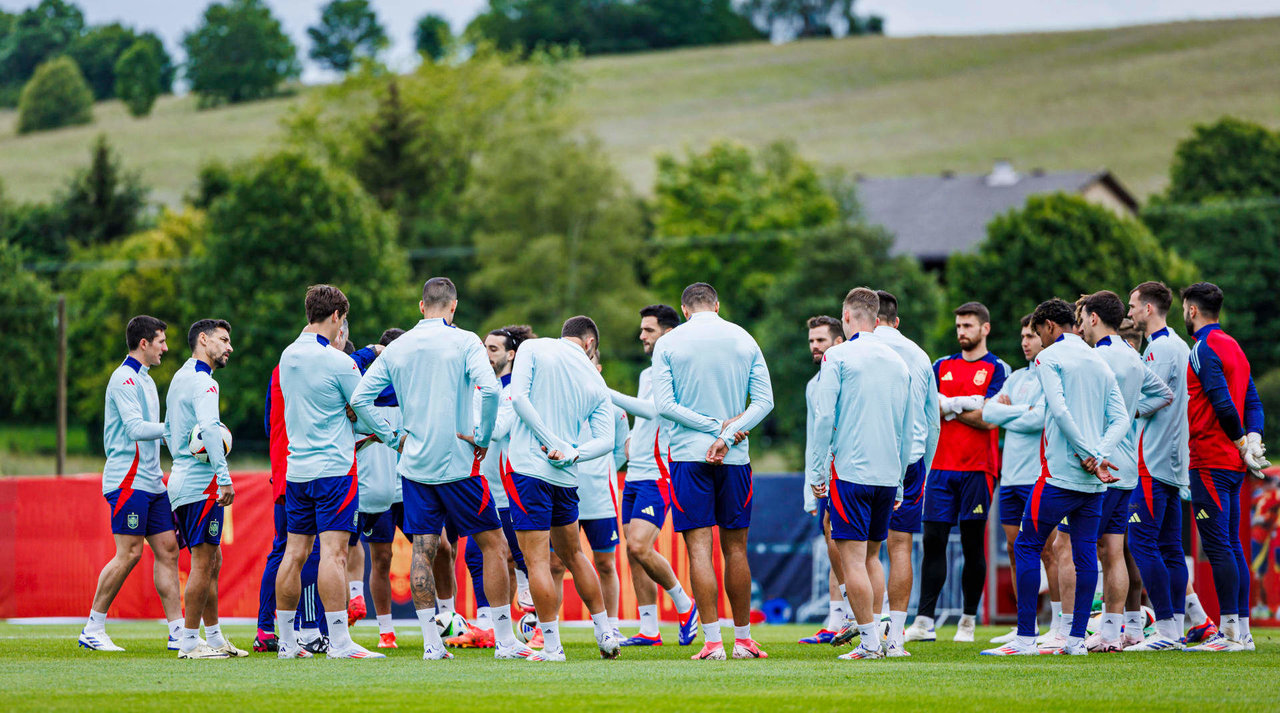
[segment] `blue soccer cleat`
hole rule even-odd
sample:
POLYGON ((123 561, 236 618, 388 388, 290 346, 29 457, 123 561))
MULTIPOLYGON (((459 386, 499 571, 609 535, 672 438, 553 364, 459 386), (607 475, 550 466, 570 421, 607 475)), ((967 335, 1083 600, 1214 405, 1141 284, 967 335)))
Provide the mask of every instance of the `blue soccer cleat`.
POLYGON ((1212 620, 1208 620, 1203 624, 1198 626, 1192 627, 1180 641, 1183 645, 1205 642, 1213 636, 1218 633, 1218 628, 1212 620))
POLYGON ((650 637, 642 634, 638 634, 624 640, 619 644, 622 646, 660 646, 663 644, 661 635, 650 637))
POLYGON ((689 611, 683 614, 678 614, 679 622, 679 631, 678 642, 680 646, 688 646, 696 639, 700 622, 698 608, 695 601, 689 611))
POLYGON ((799 639, 798 643, 803 644, 830 644, 832 640, 835 636, 836 632, 824 628, 820 630, 815 634, 811 636, 799 639))

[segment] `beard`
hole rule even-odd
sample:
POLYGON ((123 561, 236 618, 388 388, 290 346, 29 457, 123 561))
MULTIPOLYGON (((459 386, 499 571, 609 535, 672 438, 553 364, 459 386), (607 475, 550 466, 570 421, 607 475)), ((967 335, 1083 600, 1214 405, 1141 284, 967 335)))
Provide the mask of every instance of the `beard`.
POLYGON ((1190 320, 1186 320, 1185 325, 1188 336, 1194 337, 1196 329, 1195 329, 1194 325, 1190 320))
POLYGON ((212 360, 215 366, 220 369, 223 368, 227 365, 229 358, 229 353, 225 353, 222 355, 212 360))
POLYGON ((958 341, 959 345, 963 350, 967 350, 972 348, 976 345, 977 341, 966 337, 958 337, 958 341))
POLYGON ((812 360, 814 364, 820 364, 823 359, 823 353, 815 352, 811 352, 812 356, 812 360))

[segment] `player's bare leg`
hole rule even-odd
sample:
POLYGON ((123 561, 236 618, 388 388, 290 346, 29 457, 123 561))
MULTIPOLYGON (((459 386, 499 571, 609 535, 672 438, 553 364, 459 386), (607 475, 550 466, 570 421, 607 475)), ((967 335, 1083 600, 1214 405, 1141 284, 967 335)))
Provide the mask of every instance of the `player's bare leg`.
POLYGON ((659 531, 651 523, 634 519, 626 525, 627 556, 630 567, 631 579, 637 603, 640 607, 657 605, 658 589, 658 578, 663 576, 663 564, 672 581, 676 578, 669 562, 653 549, 653 544, 659 531), (651 569, 656 570, 655 574, 650 574, 651 569), (661 562, 654 562, 655 558, 661 562))
POLYGON ((725 659, 720 628, 719 587, 714 564, 712 531, 710 527, 704 527, 687 530, 681 533, 686 545, 690 568, 690 578, 693 596, 700 614, 705 643, 703 651, 694 658, 725 659))
POLYGON ((620 581, 616 566, 616 552, 592 552, 592 563, 600 580, 601 592, 606 612, 611 620, 617 618, 620 598, 620 581))
POLYGON ((285 549, 276 575, 276 596, 278 651, 279 658, 310 657, 309 653, 301 651, 298 645, 294 623, 302 589, 301 582, 301 571, 313 549, 315 536, 296 533, 287 533, 285 549))
POLYGON ((210 596, 216 584, 220 562, 219 546, 211 544, 199 544, 190 549, 191 567, 185 590, 185 602, 186 606, 179 658, 225 658, 229 654, 213 652, 212 647, 200 645, 198 635, 201 619, 208 618, 207 626, 213 630, 205 633, 210 636, 219 631, 217 623, 216 595, 210 596))
POLYGON ((880 638, 874 610, 874 590, 868 566, 871 559, 871 552, 878 552, 881 543, 849 540, 838 540, 837 544, 845 578, 846 592, 861 638, 859 645, 851 652, 840 657, 867 658, 879 658, 881 654, 880 638))
POLYGON ((767 654, 760 650, 750 635, 750 614, 751 576, 747 553, 748 527, 733 529, 720 528, 720 546, 724 561, 724 585, 729 602, 734 625, 734 658, 767 658, 767 654))
POLYGON ((432 571, 437 601, 436 606, 452 610, 456 592, 455 569, 455 561, 456 551, 446 536, 437 536, 436 552, 433 560, 432 571))
POLYGON ((413 536, 410 580, 413 602, 424 640, 424 660, 452 659, 454 657, 445 649, 435 622, 438 604, 437 581, 433 572, 438 570, 441 534, 421 535, 413 536))
POLYGON ((154 556, 153 581, 164 611, 166 620, 171 622, 182 618, 182 610, 178 561, 179 549, 174 531, 170 530, 146 538, 154 556))
POLYGON ((883 602, 886 589, 886 582, 884 570, 879 555, 882 543, 868 543, 866 557, 866 568, 872 588, 872 607, 874 612, 876 604, 883 602))
POLYGON ((347 585, 347 607, 349 624, 365 617, 367 610, 363 595, 363 588, 365 565, 364 550, 358 540, 355 545, 348 544, 348 555, 346 559, 345 581, 347 585))
POLYGON ((391 543, 370 543, 370 594, 374 604, 376 615, 391 615, 391 597, 390 574, 393 551, 391 543))
POLYGON ((131 571, 141 559, 144 537, 136 535, 113 534, 116 552, 100 572, 92 606, 93 610, 104 613, 108 610, 131 571))

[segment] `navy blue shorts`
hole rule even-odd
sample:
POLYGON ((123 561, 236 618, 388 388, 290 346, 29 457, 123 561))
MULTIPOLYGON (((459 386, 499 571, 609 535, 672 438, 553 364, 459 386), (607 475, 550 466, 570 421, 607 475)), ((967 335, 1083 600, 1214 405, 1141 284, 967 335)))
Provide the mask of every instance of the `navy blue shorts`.
POLYGON ((625 483, 622 499, 622 521, 624 525, 635 519, 647 521, 660 529, 664 526, 669 506, 670 492, 668 483, 654 480, 629 481, 625 483))
POLYGON ((617 518, 603 518, 601 519, 579 520, 580 527, 586 536, 592 552, 614 552, 619 541, 617 518))
POLYGON ((740 529, 750 525, 752 489, 752 473, 750 465, 709 464, 702 462, 672 462, 670 467, 671 485, 672 515, 674 530, 679 532, 716 525, 725 529, 740 529))
POLYGON ((923 521, 938 522, 955 525, 960 521, 987 520, 995 482, 983 471, 965 471, 931 470, 926 480, 923 521))
POLYGON ((370 543, 389 543, 393 542, 397 525, 397 518, 391 509, 378 513, 359 513, 358 520, 358 532, 353 532, 349 539, 349 546, 354 546, 361 540, 370 543))
POLYGON ((913 534, 921 532, 921 525, 923 512, 924 490, 926 472, 922 458, 909 466, 905 474, 903 485, 903 499, 893 511, 890 518, 889 529, 894 531, 913 534))
POLYGON ((120 499, 122 489, 116 489, 104 495, 111 511, 111 530, 113 534, 143 536, 147 537, 167 531, 175 529, 172 510, 167 492, 153 493, 138 491, 129 491, 124 500, 120 499))
POLYGON ((830 516, 830 498, 828 497, 816 498, 817 507, 815 513, 815 514, 819 521, 820 525, 827 520, 824 519, 830 516))
POLYGON ((846 540, 872 542, 881 542, 887 539, 889 524, 898 488, 891 486, 873 486, 834 480, 830 489, 831 527, 832 540, 846 540))
POLYGON ((1027 503, 1034 488, 1034 484, 1024 485, 1005 485, 1001 484, 999 490, 999 511, 1000 521, 1002 525, 1020 526, 1023 518, 1027 503))
POLYGON ((559 527, 569 525, 577 521, 579 500, 576 488, 558 486, 536 477, 511 473, 511 487, 508 491, 512 523, 515 531, 549 531, 551 527, 559 527))
POLYGON ((319 478, 303 482, 287 481, 285 502, 287 529, 289 533, 313 536, 328 531, 356 532, 358 523, 358 489, 356 475, 319 478))
POLYGON ((179 545, 190 549, 203 544, 220 545, 224 521, 224 508, 216 504, 214 500, 206 500, 179 506, 173 513, 179 545))
POLYGON ((485 480, 477 476, 439 484, 424 484, 407 479, 403 480, 404 529, 405 534, 439 535, 445 527, 463 537, 486 531, 500 529, 501 525, 485 480))
MULTIPOLYGON (((1109 487, 1102 495, 1100 500, 1098 529, 1096 535, 1098 539, 1107 534, 1126 534, 1128 530, 1129 502, 1133 492, 1132 488, 1123 490, 1109 487)), ((1058 530, 1069 534, 1073 533, 1070 521, 1064 521, 1058 525, 1058 530)))

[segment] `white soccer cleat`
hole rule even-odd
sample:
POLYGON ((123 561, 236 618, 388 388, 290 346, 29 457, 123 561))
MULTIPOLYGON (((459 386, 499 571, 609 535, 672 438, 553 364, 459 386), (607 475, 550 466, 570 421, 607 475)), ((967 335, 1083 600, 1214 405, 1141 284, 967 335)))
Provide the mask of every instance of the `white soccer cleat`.
POLYGON ((1084 644, 1086 649, 1092 653, 1101 653, 1118 652, 1123 651, 1126 645, 1123 636, 1114 640, 1106 640, 1099 633, 1095 633, 1086 638, 1084 644))
POLYGON ((967 643, 971 643, 975 641, 976 625, 976 618, 969 616, 962 616, 959 621, 957 631, 953 639, 954 642, 967 643))
POLYGON ((1250 634, 1246 634, 1244 638, 1238 641, 1241 645, 1243 651, 1248 651, 1252 652, 1257 650, 1251 632, 1250 634))
POLYGON ((990 639, 990 643, 1001 644, 1008 643, 1016 639, 1017 635, 1017 629, 1015 626, 1011 631, 1003 635, 997 636, 990 639))
POLYGON ((1039 648, 1034 644, 1025 644, 1020 642, 1015 635, 1015 639, 997 647, 981 651, 979 655, 990 656, 1032 656, 1041 654, 1039 648))
POLYGON ((295 643, 293 646, 287 646, 282 642, 278 645, 277 652, 278 659, 305 659, 314 658, 313 654, 295 643))
POLYGON ((340 649, 330 646, 326 654, 327 658, 332 659, 386 659, 385 654, 370 651, 364 647, 354 642, 347 647, 340 649))
POLYGON ((1140 629, 1132 633, 1125 629, 1122 633, 1123 644, 1125 648, 1142 643, 1147 639, 1140 629))
POLYGON ((918 617, 911 625, 905 629, 904 636, 906 642, 913 642, 918 641, 927 642, 936 641, 936 632, 933 626, 925 627, 918 617))
POLYGON ((1185 649, 1184 645, 1174 640, 1161 636, 1157 634, 1140 642, 1141 643, 1125 646, 1124 652, 1151 652, 1174 651, 1181 651, 1185 649))
POLYGON ((613 632, 607 631, 597 637, 597 641, 600 654, 603 659, 617 659, 619 655, 621 647, 621 639, 614 636, 613 632))
POLYGON ((1214 653, 1221 652, 1240 652, 1245 650, 1244 645, 1241 643, 1228 638, 1221 633, 1217 633, 1207 639, 1202 643, 1196 646, 1188 647, 1185 651, 1203 653, 1210 652, 1214 653))
POLYGON ((224 644, 219 647, 212 647, 215 651, 219 651, 225 653, 230 657, 234 658, 239 657, 245 657, 249 656, 249 652, 238 648, 227 639, 224 639, 224 644))
POLYGON ((867 647, 864 642, 860 644, 847 653, 839 655, 837 658, 841 660, 863 660, 880 659, 885 658, 885 653, 878 648, 874 649, 867 647))
POLYGON ((910 657, 911 655, 904 647, 902 644, 896 642, 886 644, 883 650, 885 658, 904 657, 910 657))
POLYGON ((454 658, 453 654, 443 647, 424 646, 423 660, 449 660, 454 658))
POLYGON ((1056 632, 1052 632, 1041 637, 1037 641, 1037 647, 1041 654, 1052 654, 1057 653, 1062 649, 1066 647, 1068 642, 1066 637, 1056 632))
POLYGON ((556 652, 549 651, 545 648, 539 651, 536 651, 526 659, 527 661, 550 662, 566 662, 566 657, 563 649, 556 652))
POLYGON ((1062 655, 1082 656, 1088 655, 1089 651, 1084 642, 1080 641, 1075 643, 1067 642, 1062 648, 1058 649, 1055 653, 1062 655))
POLYGON ((517 606, 524 611, 531 612, 535 611, 535 607, 530 590, 526 588, 518 590, 516 600, 517 606))
POLYGON ((206 644, 199 645, 189 652, 184 652, 180 651, 178 655, 178 659, 225 659, 230 657, 225 651, 216 650, 206 644))
POLYGON ((105 630, 92 632, 83 629, 78 639, 78 646, 92 650, 110 652, 122 652, 126 650, 115 644, 106 633, 105 630))
POLYGON ((526 659, 533 655, 534 650, 528 646, 517 642, 515 645, 506 648, 499 643, 495 648, 494 658, 499 660, 526 659))

